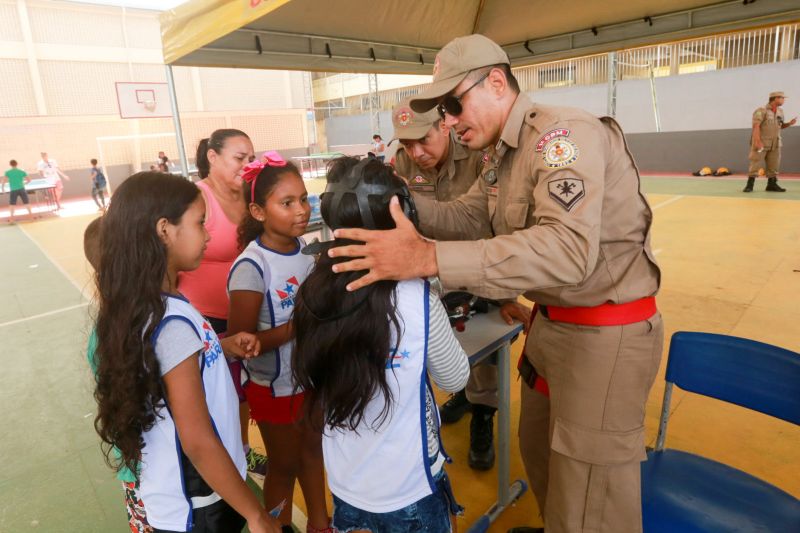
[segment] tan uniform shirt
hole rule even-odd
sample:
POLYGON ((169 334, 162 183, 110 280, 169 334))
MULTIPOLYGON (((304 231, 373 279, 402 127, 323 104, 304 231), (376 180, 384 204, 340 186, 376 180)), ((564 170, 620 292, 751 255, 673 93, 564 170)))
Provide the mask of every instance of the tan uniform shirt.
POLYGON ((421 169, 407 153, 401 148, 397 151, 395 166, 397 173, 408 180, 409 188, 415 195, 433 199, 439 201, 449 201, 457 198, 468 191, 482 170, 483 164, 483 152, 473 151, 458 143, 451 131, 447 159, 441 168, 421 169))
POLYGON ((470 231, 489 220, 495 238, 466 242, 437 241, 436 246, 439 275, 446 289, 463 289, 489 298, 509 298, 524 292, 526 297, 541 304, 563 306, 596 306, 606 302, 625 303, 657 293, 661 275, 650 246, 652 212, 641 190, 638 172, 618 124, 611 118, 599 119, 580 109, 535 105, 523 94, 515 101, 497 146, 490 150, 482 175, 468 193, 451 202, 440 203, 421 198, 417 203, 423 232, 442 239, 457 231, 470 231))
POLYGON ((768 104, 767 106, 756 108, 753 114, 752 120, 753 126, 760 125, 760 137, 765 150, 773 150, 778 148, 782 145, 781 136, 781 130, 784 123, 784 118, 783 109, 779 106, 774 113, 768 104))

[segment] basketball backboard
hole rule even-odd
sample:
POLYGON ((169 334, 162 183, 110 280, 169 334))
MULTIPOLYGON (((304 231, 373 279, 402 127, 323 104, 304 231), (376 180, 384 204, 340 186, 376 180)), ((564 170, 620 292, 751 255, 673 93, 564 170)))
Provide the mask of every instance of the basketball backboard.
POLYGON ((169 97, 168 87, 167 83, 143 82, 116 82, 116 88, 120 117, 126 119, 151 118, 157 118, 172 117, 172 112, 169 97))

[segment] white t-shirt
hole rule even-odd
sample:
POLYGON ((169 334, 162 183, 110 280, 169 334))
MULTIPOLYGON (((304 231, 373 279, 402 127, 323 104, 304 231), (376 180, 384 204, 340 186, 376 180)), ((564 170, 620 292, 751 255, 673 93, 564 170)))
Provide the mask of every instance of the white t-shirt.
MULTIPOLYGON (((219 340, 210 325, 188 301, 180 297, 169 295, 166 299, 166 312, 154 335, 153 341, 162 376, 190 357, 200 353, 197 363, 200 367, 206 403, 214 429, 243 479, 246 473, 246 464, 241 439, 239 417, 239 403, 219 340)), ((142 452, 140 479, 140 494, 146 510, 148 522, 155 528, 174 531, 190 531, 192 526, 192 509, 206 506, 220 500, 219 496, 208 486, 185 455, 168 405, 157 410, 156 422, 151 429, 143 433, 144 445, 142 452)))
POLYGON ((54 182, 61 179, 58 170, 58 162, 54 159, 50 158, 48 161, 40 160, 37 165, 37 168, 46 180, 54 182))

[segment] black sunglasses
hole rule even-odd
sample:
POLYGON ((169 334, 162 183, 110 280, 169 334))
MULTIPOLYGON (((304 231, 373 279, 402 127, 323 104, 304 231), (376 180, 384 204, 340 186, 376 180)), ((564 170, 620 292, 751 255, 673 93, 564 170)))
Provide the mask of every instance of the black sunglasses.
POLYGON ((451 94, 444 97, 444 99, 437 106, 437 110, 441 118, 444 119, 446 113, 452 116, 458 116, 463 112, 463 108, 461 104, 461 101, 466 94, 475 87, 483 82, 487 78, 491 71, 489 71, 473 84, 459 95, 457 96, 451 94))

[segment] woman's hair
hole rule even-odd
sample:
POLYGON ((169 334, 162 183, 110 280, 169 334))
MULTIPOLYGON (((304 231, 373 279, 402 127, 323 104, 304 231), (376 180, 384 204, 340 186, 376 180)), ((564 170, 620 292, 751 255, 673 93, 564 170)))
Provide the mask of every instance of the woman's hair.
POLYGON ((249 243, 262 234, 264 230, 263 223, 254 218, 249 210, 249 204, 254 203, 260 206, 264 206, 267 198, 272 192, 284 174, 291 173, 302 179, 298 169, 292 162, 287 162, 285 166, 275 166, 265 165, 256 178, 255 188, 251 183, 244 183, 242 188, 245 204, 248 208, 237 229, 237 238, 239 247, 243 250, 249 243))
MULTIPOLYGON (((235 137, 244 137, 249 139, 248 135, 242 131, 237 129, 218 129, 213 132, 209 138, 201 139, 198 145, 196 155, 196 165, 200 178, 204 178, 208 177, 210 170, 210 164, 207 153, 210 148, 218 154, 222 152, 227 139, 235 137)), ((163 163, 167 163, 168 159, 166 156, 161 159, 163 163)))
MULTIPOLYGON (((392 349, 392 332, 399 343, 401 324, 396 312, 395 281, 380 281, 358 291, 348 292, 345 285, 364 275, 365 271, 334 274, 331 266, 349 258, 333 258, 322 252, 317 260, 315 268, 301 286, 296 297, 293 324, 296 338, 293 356, 293 371, 296 384, 312 393, 306 398, 306 414, 312 423, 320 424, 314 413, 324 412, 323 424, 329 427, 355 431, 362 421, 376 428, 390 415, 393 398, 386 377, 386 363, 392 349), (382 398, 384 406, 375 420, 364 420, 367 407, 373 398, 382 398)), ((391 168, 377 160, 370 160, 363 168, 362 183, 396 187, 403 184, 391 168)), ((336 208, 336 216, 342 227, 364 227, 355 193, 344 193, 336 208)), ((369 208, 377 229, 395 228, 389 209, 388 199, 378 195, 368 195, 369 208)), ((346 179, 358 162, 356 158, 344 157, 333 161, 328 170, 328 182, 346 179)), ((321 202, 321 215, 329 224, 334 215, 331 211, 333 203, 333 194, 323 194, 321 202)), ((352 241, 338 240, 337 244, 351 244, 352 241)))
POLYGON ((156 409, 165 403, 159 364, 155 355, 153 335, 166 312, 161 286, 167 272, 167 249, 156 230, 157 221, 163 218, 176 225, 190 205, 198 198, 200 191, 194 184, 184 178, 153 172, 140 172, 128 178, 116 191, 107 213, 102 218, 102 247, 98 269, 95 275, 99 301, 96 330, 98 342, 95 358, 97 365, 95 396, 98 406, 95 427, 102 441, 107 463, 118 469, 123 465, 135 472, 144 444, 142 434, 153 426, 156 420, 156 409), (121 451, 121 463, 113 465, 109 456, 111 445, 121 451))

